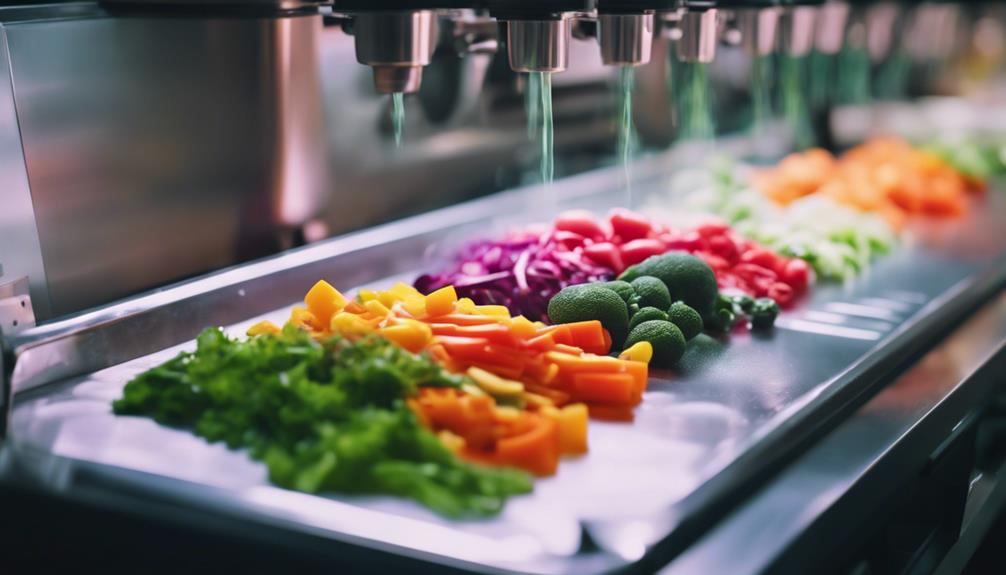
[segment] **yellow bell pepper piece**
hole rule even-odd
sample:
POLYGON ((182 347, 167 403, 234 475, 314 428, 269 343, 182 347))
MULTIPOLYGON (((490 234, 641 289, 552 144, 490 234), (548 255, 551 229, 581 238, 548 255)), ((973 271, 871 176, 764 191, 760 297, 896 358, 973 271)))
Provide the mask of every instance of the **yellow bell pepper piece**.
POLYGON ((337 312, 342 310, 348 302, 344 296, 330 284, 323 280, 319 280, 309 291, 304 298, 308 308, 320 322, 320 325, 328 325, 332 316, 337 312))
POLYGON ((533 322, 532 322, 522 315, 520 315, 513 318, 510 322, 510 329, 516 337, 523 339, 528 339, 536 335, 537 329, 533 322))
POLYGON ((524 385, 520 382, 506 379, 498 376, 488 371, 473 366, 468 368, 466 374, 485 392, 495 397, 511 397, 520 396, 524 391, 524 385))
POLYGON ((437 435, 443 445, 452 452, 459 453, 466 446, 466 442, 464 438, 453 433, 445 429, 438 432, 437 435))
POLYGON ((477 306, 472 299, 468 298, 462 298, 458 299, 454 309, 457 313, 466 314, 475 314, 477 306))
POLYGON ((645 341, 641 341, 622 351, 619 355, 619 359, 637 361, 647 363, 652 359, 653 352, 652 343, 645 341))
POLYGON ((582 454, 588 452, 587 442, 588 410, 585 404, 579 403, 565 406, 561 409, 550 407, 542 408, 542 413, 556 422, 559 432, 560 454, 582 454))
POLYGON ((398 282, 393 286, 388 291, 398 296, 398 298, 403 300, 411 297, 422 296, 422 295, 417 289, 410 285, 403 282, 398 282))
POLYGON ((409 296, 402 299, 401 304, 403 309, 410 315, 416 318, 421 318, 427 316, 427 309, 425 296, 409 296))
POLYGON ((358 292, 358 298, 361 303, 368 301, 377 299, 377 294, 371 290, 367 289, 360 289, 358 292))
POLYGON ((425 348, 431 338, 420 329, 412 325, 404 324, 397 324, 378 329, 378 333, 410 352, 417 353, 425 348))
POLYGON ((455 304, 458 300, 456 292, 452 285, 448 285, 433 292, 425 297, 426 312, 432 316, 436 316, 448 314, 453 312, 455 308, 455 304))
POLYGON ((294 306, 291 311, 291 315, 288 323, 300 329, 314 330, 318 324, 315 315, 302 306, 294 306))
POLYGON ((540 395, 524 391, 521 396, 527 406, 540 409, 551 407, 555 407, 554 403, 550 398, 540 395))
POLYGON ((257 323, 248 328, 246 334, 250 337, 266 334, 277 334, 281 333, 281 328, 273 323, 273 322, 266 320, 257 323))
POLYGON ((363 335, 373 332, 374 328, 369 322, 358 315, 346 312, 341 312, 332 317, 330 324, 331 331, 347 337, 363 335))
POLYGON ((510 312, 505 306, 499 305, 478 305, 476 308, 476 313, 489 316, 510 318, 510 312))
POLYGON ((391 313, 389 308, 379 301, 375 299, 364 302, 364 307, 375 316, 381 317, 385 317, 391 313))

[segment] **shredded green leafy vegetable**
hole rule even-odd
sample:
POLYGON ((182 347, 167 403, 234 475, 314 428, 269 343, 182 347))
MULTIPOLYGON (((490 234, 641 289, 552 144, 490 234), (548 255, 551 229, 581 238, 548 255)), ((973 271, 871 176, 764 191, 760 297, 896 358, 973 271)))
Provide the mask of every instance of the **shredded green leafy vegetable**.
POLYGON ((115 413, 148 416, 163 424, 187 428, 211 442, 222 441, 232 448, 248 448, 251 456, 267 464, 271 480, 282 487, 313 493, 323 491, 357 494, 388 494, 411 498, 448 517, 483 516, 500 512, 507 496, 529 492, 533 486, 527 474, 516 470, 484 467, 461 461, 421 424, 404 400, 422 386, 459 387, 466 379, 446 372, 425 355, 414 355, 375 335, 355 341, 335 337, 319 343, 298 329, 288 328, 281 334, 238 340, 227 337, 220 329, 209 328, 198 337, 196 352, 184 352, 167 362, 137 376, 125 386, 123 397, 113 403, 115 413))

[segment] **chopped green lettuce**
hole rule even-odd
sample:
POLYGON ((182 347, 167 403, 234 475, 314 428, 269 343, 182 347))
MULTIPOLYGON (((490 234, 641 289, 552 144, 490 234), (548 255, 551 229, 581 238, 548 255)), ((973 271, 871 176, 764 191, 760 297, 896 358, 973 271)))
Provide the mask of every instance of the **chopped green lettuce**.
POLYGON ((148 416, 163 424, 190 429, 210 442, 221 441, 233 449, 248 448, 250 456, 267 464, 271 481, 283 487, 312 493, 325 491, 355 494, 389 494, 413 499, 451 518, 498 514, 508 496, 531 491, 531 479, 521 471, 479 466, 460 460, 423 426, 405 402, 422 386, 459 387, 468 380, 445 371, 424 354, 414 355, 375 335, 355 341, 336 337, 319 342, 299 330, 288 328, 280 335, 261 335, 247 340, 230 339, 218 328, 209 328, 198 337, 196 351, 184 353, 137 376, 125 386, 123 397, 113 403, 115 413, 148 416))

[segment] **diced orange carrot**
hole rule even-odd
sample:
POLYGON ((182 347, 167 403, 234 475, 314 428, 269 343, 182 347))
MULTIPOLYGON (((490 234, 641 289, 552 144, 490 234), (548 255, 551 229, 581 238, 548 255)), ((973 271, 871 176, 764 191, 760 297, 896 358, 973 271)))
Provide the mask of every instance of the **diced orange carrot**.
POLYGON ((583 356, 584 350, 575 346, 558 343, 552 348, 552 352, 553 351, 579 357, 583 356))
POLYGON ((561 371, 567 371, 571 373, 594 372, 606 373, 619 372, 624 369, 623 362, 606 356, 576 356, 565 353, 550 351, 545 353, 547 360, 558 365, 561 371))
POLYGON ((588 404, 588 411, 591 418, 608 421, 627 422, 632 422, 634 418, 633 408, 629 406, 616 406, 597 404, 588 404))
POLYGON ((600 355, 606 355, 610 350, 610 345, 605 345, 604 329, 598 320, 585 321, 565 324, 571 333, 573 341, 573 345, 589 353, 594 353, 600 355))
POLYGON ((553 349, 556 344, 556 342, 551 332, 544 333, 541 333, 525 341, 524 346, 541 351, 547 351, 553 349))
POLYGON ((549 398, 558 406, 566 405, 570 400, 569 394, 560 390, 536 384, 525 382, 525 387, 526 391, 549 398))
POLYGON ((465 325, 479 325, 484 324, 499 323, 499 319, 495 317, 491 316, 475 314, 469 314, 451 313, 440 315, 435 315, 431 313, 429 320, 433 323, 447 323, 464 326, 465 325))
POLYGON ((636 382, 631 374, 625 373, 578 373, 573 376, 573 391, 572 395, 575 400, 591 403, 600 403, 614 405, 636 405, 639 401, 636 382))

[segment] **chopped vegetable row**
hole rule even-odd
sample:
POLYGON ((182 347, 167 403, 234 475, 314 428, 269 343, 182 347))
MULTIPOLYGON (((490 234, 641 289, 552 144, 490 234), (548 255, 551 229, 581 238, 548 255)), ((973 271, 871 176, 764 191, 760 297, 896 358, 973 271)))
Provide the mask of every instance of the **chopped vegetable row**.
POLYGON ((817 149, 788 156, 775 168, 755 174, 753 184, 778 203, 785 204, 811 194, 819 193, 858 210, 878 213, 897 229, 901 228, 910 216, 918 214, 941 217, 955 217, 964 213, 969 193, 982 189, 982 183, 963 175, 937 154, 914 147, 907 142, 894 138, 877 138, 849 150, 837 159, 825 150, 817 149))
MULTIPOLYGON (((629 359, 605 357, 611 347, 611 337, 598 320, 549 326, 510 314, 503 306, 474 304, 470 299, 459 298, 451 285, 425 295, 402 282, 386 291, 361 290, 356 300, 347 299, 327 282, 319 281, 305 296, 306 307, 294 307, 288 323, 321 338, 337 335, 353 338, 372 333, 382 336, 411 352, 426 354, 452 373, 465 374, 471 382, 458 389, 422 390, 408 402, 421 419, 463 458, 490 464, 518 467, 542 476, 555 473, 560 455, 585 453, 587 416, 629 421, 647 386, 646 354, 636 349, 629 359)), ((279 332, 279 327, 265 321, 250 328, 249 335, 279 332)))

